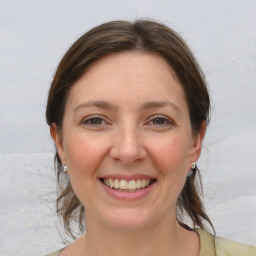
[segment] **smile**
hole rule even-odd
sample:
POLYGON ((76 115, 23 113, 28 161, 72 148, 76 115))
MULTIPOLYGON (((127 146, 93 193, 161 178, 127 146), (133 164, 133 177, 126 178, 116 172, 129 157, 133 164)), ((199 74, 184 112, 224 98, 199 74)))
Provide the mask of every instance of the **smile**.
POLYGON ((157 180, 154 179, 145 179, 129 180, 129 181, 122 179, 103 178, 99 180, 110 188, 116 190, 120 192, 136 192, 147 188, 157 180))

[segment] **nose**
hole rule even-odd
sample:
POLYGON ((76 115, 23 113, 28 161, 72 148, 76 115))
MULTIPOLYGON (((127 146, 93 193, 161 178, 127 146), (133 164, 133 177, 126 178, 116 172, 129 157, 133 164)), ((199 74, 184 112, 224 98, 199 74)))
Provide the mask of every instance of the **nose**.
POLYGON ((113 159, 121 161, 124 165, 128 165, 137 162, 146 158, 147 154, 143 141, 142 136, 140 136, 139 132, 137 127, 130 127, 126 126, 117 130, 113 142, 112 147, 110 151, 110 155, 113 159))

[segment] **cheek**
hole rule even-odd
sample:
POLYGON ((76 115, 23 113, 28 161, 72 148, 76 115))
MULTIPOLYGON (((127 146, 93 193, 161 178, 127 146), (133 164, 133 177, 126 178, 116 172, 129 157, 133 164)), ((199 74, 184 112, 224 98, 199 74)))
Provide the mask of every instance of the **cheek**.
POLYGON ((77 176, 92 175, 95 171, 102 158, 104 157, 105 147, 106 143, 104 143, 101 139, 101 143, 99 143, 99 139, 95 139, 88 136, 84 136, 84 134, 78 134, 75 136, 71 136, 69 137, 65 146, 65 155, 67 160, 67 164, 69 165, 71 175, 73 174, 77 176))
POLYGON ((99 143, 99 140, 91 138, 87 136, 75 134, 77 135, 67 138, 65 146, 65 154, 69 171, 69 177, 73 188, 75 193, 83 205, 87 205, 91 204, 92 196, 92 191, 95 191, 97 182, 97 169, 99 165, 104 157, 106 150, 105 143, 99 143))
POLYGON ((156 147, 152 148, 152 156, 154 156, 154 161, 159 171, 160 176, 162 181, 164 194, 165 201, 170 202, 176 202, 177 199, 185 183, 187 175, 188 148, 186 140, 182 137, 178 136, 174 138, 173 137, 167 138, 167 137, 159 142, 156 147))
POLYGON ((188 147, 184 139, 180 137, 175 137, 174 139, 171 135, 170 138, 166 137, 151 144, 156 146, 150 148, 150 150, 152 155, 158 166, 160 166, 161 171, 167 175, 173 173, 182 171, 186 171, 187 161, 188 151, 188 147))
POLYGON ((188 147, 186 141, 182 137, 168 138, 166 136, 164 140, 158 141, 157 145, 151 148, 151 153, 154 164, 158 171, 160 179, 159 180, 159 184, 161 188, 162 196, 162 201, 165 202, 164 211, 169 211, 170 207, 174 207, 181 192, 184 186, 187 176, 187 161, 188 147))

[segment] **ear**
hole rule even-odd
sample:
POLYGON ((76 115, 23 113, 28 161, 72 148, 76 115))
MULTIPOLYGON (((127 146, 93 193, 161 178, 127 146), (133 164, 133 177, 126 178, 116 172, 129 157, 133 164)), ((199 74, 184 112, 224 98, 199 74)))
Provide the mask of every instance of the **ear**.
POLYGON ((61 160, 63 165, 67 162, 66 161, 64 151, 63 142, 62 138, 61 133, 58 129, 56 123, 52 123, 52 125, 50 127, 50 132, 51 136, 55 143, 57 151, 61 160))
POLYGON ((202 146, 202 142, 204 138, 206 129, 206 124, 204 120, 201 125, 201 128, 198 134, 194 135, 192 140, 192 144, 190 150, 189 159, 188 166, 189 164, 188 168, 190 171, 191 165, 192 163, 197 161, 199 159, 201 152, 202 146))

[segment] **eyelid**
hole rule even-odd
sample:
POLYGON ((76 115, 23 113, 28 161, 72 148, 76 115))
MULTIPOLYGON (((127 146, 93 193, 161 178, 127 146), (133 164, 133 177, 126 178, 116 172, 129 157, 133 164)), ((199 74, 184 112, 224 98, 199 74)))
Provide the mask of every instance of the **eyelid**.
POLYGON ((164 115, 162 115, 156 114, 158 115, 149 116, 151 117, 147 119, 149 120, 145 123, 148 124, 154 120, 155 119, 160 118, 158 119, 163 119, 163 120, 168 122, 168 124, 158 125, 159 126, 165 126, 174 125, 174 122, 171 118, 164 115))
POLYGON ((83 120, 79 123, 82 125, 95 126, 97 126, 107 125, 110 123, 105 119, 108 119, 104 116, 95 114, 96 115, 90 115, 82 119, 83 120), (97 119, 97 118, 102 120, 105 123, 103 124, 91 124, 85 123, 93 119, 97 119))

